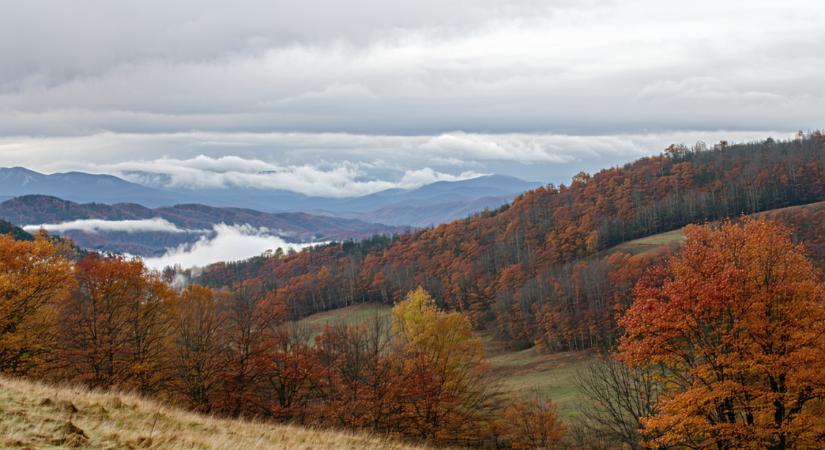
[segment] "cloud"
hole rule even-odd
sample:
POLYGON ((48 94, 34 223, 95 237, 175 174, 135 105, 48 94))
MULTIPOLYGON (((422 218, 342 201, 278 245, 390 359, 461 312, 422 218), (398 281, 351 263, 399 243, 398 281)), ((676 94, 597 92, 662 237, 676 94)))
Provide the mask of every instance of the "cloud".
POLYGON ((363 195, 390 188, 414 188, 431 182, 463 180, 488 173, 508 174, 531 180, 560 183, 581 170, 592 171, 660 152, 670 144, 716 143, 720 140, 747 142, 772 136, 777 139, 790 137, 793 132, 770 130, 737 131, 733 130, 687 130, 649 133, 586 135, 547 133, 482 133, 452 132, 433 135, 368 135, 344 133, 232 133, 202 132, 142 134, 103 133, 79 137, 0 137, 0 165, 21 165, 47 173, 71 170, 113 174, 140 183, 158 187, 197 188, 219 188, 236 186, 263 189, 285 189, 315 196, 344 197, 363 195), (140 155, 146 159, 136 160, 133 155, 140 155))
POLYGON ((155 184, 165 187, 181 187, 190 189, 235 187, 261 189, 288 190, 313 196, 332 197, 347 197, 364 195, 392 188, 415 188, 437 181, 455 181, 476 177, 481 174, 469 171, 454 175, 435 171, 429 168, 405 171, 399 180, 369 179, 359 164, 345 162, 331 167, 315 167, 309 164, 297 165, 279 165, 252 159, 243 159, 235 156, 215 158, 200 155, 194 158, 185 160, 170 158, 147 161, 128 161, 98 168, 132 181, 150 185, 155 184))
POLYGON ((153 218, 151 219, 129 220, 113 220, 87 219, 77 220, 55 224, 27 225, 23 227, 26 231, 36 231, 40 229, 45 229, 50 232, 61 233, 72 230, 80 231, 88 233, 111 232, 124 232, 128 233, 145 232, 156 232, 181 233, 192 232, 192 230, 179 229, 176 225, 162 218, 153 218))
POLYGON ((825 101, 825 56, 820 47, 825 38, 825 4, 817 0, 727 2, 697 0, 676 8, 662 1, 476 0, 397 2, 382 0, 309 0, 302 2, 243 0, 229 4, 215 0, 148 1, 100 7, 100 2, 44 0, 4 8, 0 23, 0 165, 25 165, 40 171, 83 170, 119 174, 141 182, 187 188, 238 186, 296 190, 310 195, 349 196, 486 173, 503 173, 540 181, 562 182, 581 169, 590 171, 661 151, 670 143, 777 137, 824 126, 821 106, 825 101))
POLYGON ((147 2, 101 8, 96 2, 31 2, 6 9, 0 19, 0 132, 5 135, 89 135, 103 130, 123 133, 226 132, 331 132, 391 135, 437 135, 457 130, 473 133, 623 134, 673 130, 732 130, 821 128, 821 105, 825 97, 825 59, 820 48, 825 36, 825 6, 818 0, 727 2, 698 0, 677 8, 657 0, 596 2, 508 0, 497 1, 413 2, 312 0, 307 3, 248 1, 228 6, 212 1, 147 2))
POLYGON ((299 250, 315 244, 302 244, 288 243, 265 228, 257 228, 246 225, 234 225, 218 224, 213 227, 214 233, 200 238, 197 242, 169 249, 163 256, 142 259, 149 268, 160 269, 165 267, 179 265, 184 268, 199 267, 222 261, 234 261, 246 259, 280 247, 286 251, 290 249, 299 250))

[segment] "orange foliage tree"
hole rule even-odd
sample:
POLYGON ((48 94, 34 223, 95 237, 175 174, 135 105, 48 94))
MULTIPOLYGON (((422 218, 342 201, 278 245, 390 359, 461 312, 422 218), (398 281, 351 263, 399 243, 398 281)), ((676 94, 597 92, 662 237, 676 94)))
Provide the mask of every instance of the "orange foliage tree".
POLYGON ((499 431, 504 444, 509 448, 518 449, 545 449, 558 447, 566 434, 566 427, 559 418, 554 405, 551 401, 542 399, 539 395, 535 395, 532 399, 515 401, 504 410, 499 421, 499 431))
POLYGON ((262 375, 262 385, 267 397, 265 401, 269 414, 278 420, 305 423, 317 417, 312 410, 312 404, 318 397, 316 392, 319 386, 321 376, 326 372, 318 360, 317 353, 311 345, 310 333, 304 328, 295 324, 285 324, 278 327, 274 336, 274 345, 268 353, 262 375))
POLYGON ((191 408, 204 412, 211 412, 214 406, 216 392, 220 386, 221 375, 224 368, 221 342, 222 322, 217 302, 212 290, 198 285, 191 285, 183 291, 173 319, 174 325, 174 336, 171 342, 171 356, 174 373, 171 389, 186 401, 191 408))
POLYGON ((636 288, 636 301, 619 322, 627 331, 620 344, 621 358, 632 364, 646 366, 660 365, 664 391, 659 400, 659 414, 644 420, 645 433, 654 445, 694 448, 730 449, 735 448, 813 448, 821 444, 825 429, 823 398, 825 394, 825 313, 823 285, 801 246, 793 244, 786 228, 768 221, 745 219, 743 225, 727 222, 719 226, 691 226, 686 228, 686 241, 680 253, 665 267, 643 279, 636 288))
POLYGON ((42 358, 56 346, 56 309, 67 296, 73 281, 70 262, 65 258, 60 247, 55 245, 45 235, 38 235, 34 241, 17 241, 7 235, 0 235, 0 373, 24 374, 42 363, 42 358))
POLYGON ((276 344, 275 331, 285 318, 285 306, 272 295, 266 291, 265 287, 257 283, 247 282, 236 286, 234 290, 220 293, 219 306, 223 324, 222 328, 224 364, 222 375, 222 411, 235 416, 243 414, 263 415, 269 408, 265 403, 266 399, 261 396, 260 385, 264 380, 265 372, 269 364, 268 359, 276 344))
POLYGON ((404 385, 399 358, 391 347, 388 322, 376 316, 366 323, 355 325, 338 324, 328 325, 316 340, 316 353, 323 370, 319 372, 322 376, 318 384, 325 405, 318 418, 328 425, 370 429, 387 432, 398 428, 399 394, 404 385))
POLYGON ((166 353, 168 339, 172 330, 171 311, 177 298, 157 274, 149 272, 140 261, 115 257, 107 258, 92 254, 82 259, 75 265, 77 285, 70 298, 61 308, 60 329, 63 335, 60 354, 65 376, 99 387, 117 386, 135 389, 145 393, 154 392, 168 380, 166 353))

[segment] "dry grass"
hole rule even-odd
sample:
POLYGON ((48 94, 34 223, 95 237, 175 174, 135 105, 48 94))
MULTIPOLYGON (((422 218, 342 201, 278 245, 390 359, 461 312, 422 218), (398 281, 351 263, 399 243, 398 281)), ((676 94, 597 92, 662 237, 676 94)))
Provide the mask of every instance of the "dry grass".
POLYGON ((328 324, 330 325, 342 323, 351 325, 365 322, 376 317, 389 320, 391 312, 391 306, 375 303, 363 303, 310 315, 298 321, 309 328, 314 332, 319 332, 328 324))
MULTIPOLYGON (((587 351, 567 352, 544 354, 533 348, 522 350, 507 349, 506 343, 495 338, 493 332, 489 330, 477 333, 482 339, 486 355, 490 364, 489 376, 505 399, 530 398, 538 391, 541 395, 554 401, 562 418, 569 419, 577 414, 579 405, 584 400, 575 383, 575 376, 577 371, 587 366, 593 358, 593 354, 587 351)), ((302 319, 299 323, 309 328, 313 335, 320 333, 324 325, 340 323, 353 324, 362 323, 376 316, 389 319, 391 307, 379 304, 360 304, 315 314, 302 319)))
POLYGON ((489 356, 490 375, 497 384, 501 392, 508 398, 530 398, 537 392, 555 403, 560 416, 564 419, 569 419, 577 415, 579 406, 584 399, 575 381, 576 372, 587 366, 594 358, 593 353, 586 351, 565 352, 544 354, 533 348, 520 351, 504 352, 489 356))
POLYGON ((669 247, 674 248, 679 246, 684 240, 684 234, 683 229, 679 229, 625 242, 617 245, 601 252, 604 254, 608 254, 616 252, 622 252, 634 255, 643 254, 649 254, 663 249, 669 247))
POLYGON ((161 449, 327 449, 350 448, 399 449, 420 448, 377 436, 342 432, 313 430, 299 427, 241 420, 220 419, 191 413, 163 405, 131 394, 98 392, 73 386, 59 387, 14 379, 0 378, 0 448, 69 448, 114 449, 144 448, 161 449))

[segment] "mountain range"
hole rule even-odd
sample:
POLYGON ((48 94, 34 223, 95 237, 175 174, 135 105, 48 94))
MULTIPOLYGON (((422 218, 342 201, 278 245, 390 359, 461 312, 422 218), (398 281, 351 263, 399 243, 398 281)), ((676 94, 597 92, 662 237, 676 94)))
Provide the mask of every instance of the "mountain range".
MULTIPOLYGON (((404 225, 423 227, 451 222, 488 208, 495 208, 511 201, 518 195, 542 185, 508 176, 491 175, 460 181, 440 181, 414 189, 391 189, 359 197, 339 198, 314 197, 290 191, 240 187, 201 189, 168 188, 138 184, 114 176, 79 172, 44 174, 20 167, 0 168, 0 200, 31 194, 48 195, 79 203, 132 203, 154 208, 185 204, 199 204, 215 207, 232 207, 253 209, 269 213, 298 212, 335 216, 390 225, 404 225)), ((151 179, 144 173, 141 178, 151 179)))
POLYGON ((47 195, 27 195, 0 202, 0 218, 19 226, 49 224, 62 224, 75 221, 87 221, 59 233, 74 240, 82 248, 115 252, 122 252, 145 256, 159 256, 169 248, 195 242, 210 231, 217 224, 241 225, 266 229, 289 242, 310 242, 364 238, 374 235, 391 235, 406 231, 408 227, 390 226, 365 222, 360 220, 295 212, 285 213, 269 213, 240 208, 225 208, 194 204, 183 204, 152 209, 134 203, 118 203, 114 204, 92 203, 82 204, 47 195), (167 222, 166 229, 162 227, 128 229, 91 229, 90 220, 111 221, 141 221, 162 220, 167 222))

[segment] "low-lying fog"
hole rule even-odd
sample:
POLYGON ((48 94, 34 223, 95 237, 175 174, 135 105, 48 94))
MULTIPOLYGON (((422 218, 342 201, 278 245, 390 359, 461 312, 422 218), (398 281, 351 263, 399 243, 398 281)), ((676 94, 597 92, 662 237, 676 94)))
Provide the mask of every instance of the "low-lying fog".
POLYGON ((157 257, 142 257, 148 267, 155 269, 178 265, 183 268, 200 267, 223 261, 238 261, 260 255, 268 250, 282 248, 285 253, 291 250, 299 250, 318 243, 292 243, 285 240, 276 232, 263 227, 259 228, 248 225, 215 224, 211 230, 196 230, 182 229, 161 218, 140 220, 110 220, 86 219, 54 224, 27 225, 23 228, 32 233, 42 228, 54 234, 63 234, 69 231, 78 231, 95 234, 109 232, 124 232, 128 233, 151 232, 201 234, 195 242, 182 244, 176 247, 168 248, 164 255, 157 257))
POLYGON ((262 254, 266 251, 281 248, 286 252, 291 249, 299 250, 318 243, 304 244, 288 243, 279 236, 271 234, 266 228, 257 228, 246 225, 233 225, 220 224, 213 226, 214 234, 202 237, 193 244, 185 244, 173 249, 169 249, 166 254, 160 257, 144 258, 145 263, 148 267, 159 269, 169 266, 179 265, 184 268, 188 268, 197 266, 202 267, 219 261, 238 261, 262 254))

